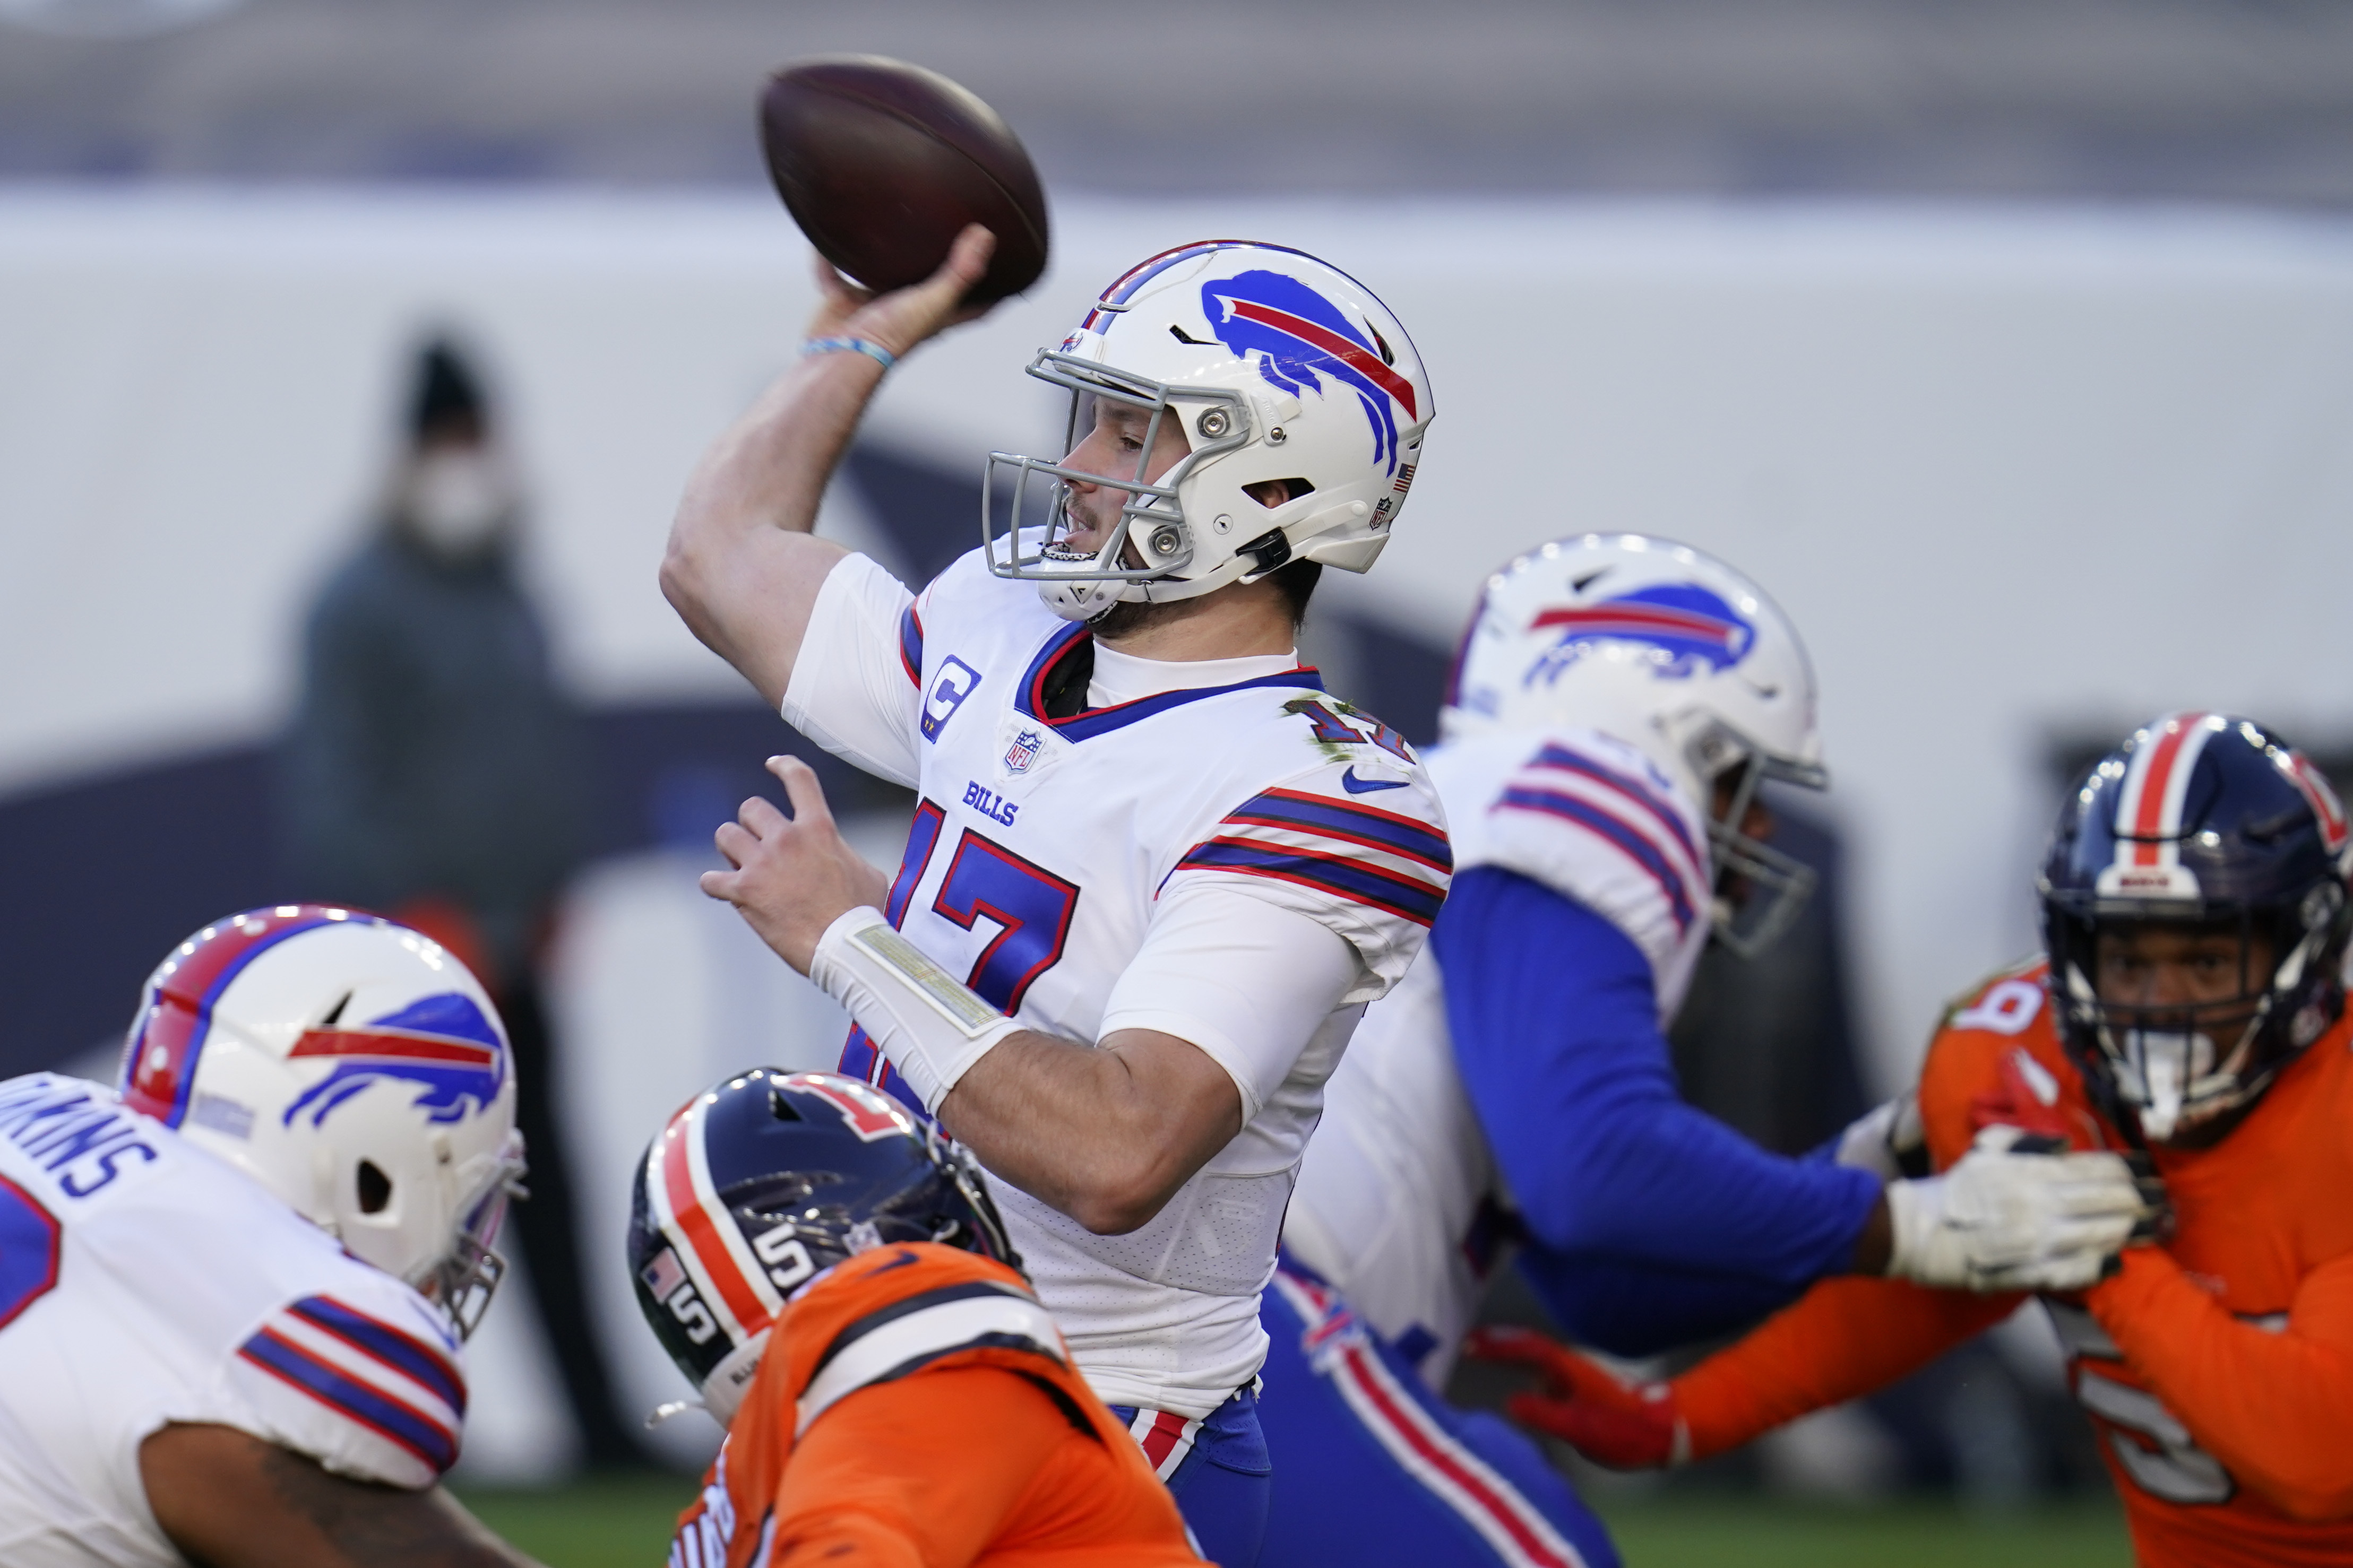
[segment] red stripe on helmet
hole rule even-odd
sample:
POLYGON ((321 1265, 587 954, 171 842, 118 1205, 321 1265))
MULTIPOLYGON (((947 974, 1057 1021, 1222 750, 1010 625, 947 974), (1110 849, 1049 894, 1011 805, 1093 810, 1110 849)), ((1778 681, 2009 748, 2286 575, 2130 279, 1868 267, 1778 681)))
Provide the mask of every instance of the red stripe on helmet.
POLYGON ((1229 300, 1232 313, 1291 334, 1346 363, 1385 390, 1406 409, 1409 418, 1418 418, 1417 398, 1411 384, 1373 353, 1318 323, 1278 309, 1245 300, 1229 300))
POLYGON ((1668 606, 1620 602, 1598 606, 1556 608, 1542 612, 1531 622, 1531 631, 1563 626, 1577 627, 1597 635, 1605 635, 1621 626, 1638 633, 1657 630, 1728 642, 1734 627, 1724 620, 1697 612, 1668 606))
POLYGON ((2154 840, 2178 834, 2179 822, 2167 823, 2165 807, 2173 773, 2188 738, 2208 715, 2201 712, 2173 715, 2165 721, 2144 773, 2129 832, 2134 839, 2131 864, 2145 866, 2159 865, 2160 845, 2154 840))
POLYGON ((700 1135, 705 1098, 700 1097, 672 1119, 657 1146, 661 1186, 675 1238, 683 1244, 745 1335, 754 1333, 768 1321, 771 1314, 738 1264, 695 1189, 690 1142, 700 1135))
POLYGON ((487 1047, 438 1037, 388 1031, 359 1030, 307 1030, 289 1053, 290 1058, 365 1057, 448 1062, 488 1068, 496 1064, 496 1054, 487 1047))
POLYGON ((1159 252, 1134 265, 1106 287, 1082 323, 1081 331, 1096 330, 1097 317, 1116 313, 1144 284, 1173 265, 1190 257, 1229 247, 1250 245, 1250 241, 1218 239, 1186 243, 1159 252))
POLYGON ((210 1026, 213 1009, 230 980, 259 952, 299 932, 351 917, 347 911, 303 904, 250 911, 207 925, 163 963, 151 981, 148 1001, 127 1045, 122 1098, 131 1108, 175 1127, 184 1116, 195 1068, 210 1026))
POLYGON ((2300 752, 2287 750, 2285 766, 2293 782, 2312 805, 2321 828, 2325 847, 2333 854, 2345 847, 2348 834, 2348 821, 2335 792, 2327 780, 2300 752))

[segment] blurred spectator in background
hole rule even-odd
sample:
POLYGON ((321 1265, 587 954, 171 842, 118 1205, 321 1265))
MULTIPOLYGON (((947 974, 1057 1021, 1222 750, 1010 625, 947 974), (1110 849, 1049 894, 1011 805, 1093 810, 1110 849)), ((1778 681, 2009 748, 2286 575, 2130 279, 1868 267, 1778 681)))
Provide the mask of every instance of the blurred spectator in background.
POLYGON ((635 1466, 641 1452, 617 1415, 584 1298, 575 1219, 561 1124, 555 1055, 535 971, 561 887, 580 858, 586 818, 581 725, 551 676, 545 636, 515 571, 522 496, 477 377, 453 343, 435 340, 417 357, 406 443, 372 537, 332 575, 311 610, 304 637, 302 690, 283 757, 291 865, 304 897, 352 903, 387 914, 435 937, 472 969, 494 995, 510 1032, 520 1085, 519 1124, 529 1144, 531 1199, 515 1220, 530 1280, 592 1467, 635 1466))

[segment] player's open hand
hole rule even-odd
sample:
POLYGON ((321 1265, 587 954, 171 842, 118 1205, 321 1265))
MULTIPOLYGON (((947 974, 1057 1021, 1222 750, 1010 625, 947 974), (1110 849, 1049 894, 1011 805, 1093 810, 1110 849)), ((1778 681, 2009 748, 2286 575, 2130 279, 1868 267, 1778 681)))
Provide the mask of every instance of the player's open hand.
POLYGON ((1619 1469, 1655 1468, 1680 1462, 1688 1457, 1688 1439, 1669 1383, 1626 1384, 1599 1363, 1532 1330, 1499 1325, 1476 1329, 1466 1338, 1462 1353, 1473 1360, 1529 1367, 1543 1375, 1543 1388, 1513 1395, 1505 1407, 1515 1420, 1565 1440, 1595 1463, 1619 1469))
POLYGON ((699 886, 710 897, 730 902, 760 937, 797 972, 807 974, 816 945, 833 921, 858 906, 882 907, 888 887, 882 873, 865 861, 841 838, 813 769, 797 757, 770 757, 767 766, 783 784, 793 811, 790 817, 762 796, 745 800, 736 820, 721 826, 714 837, 717 848, 734 869, 702 873, 699 886))
POLYGON ((823 301, 807 331, 809 338, 852 337, 872 342, 899 358, 946 328, 980 318, 989 308, 966 306, 964 296, 985 274, 997 241, 988 229, 976 223, 962 229, 939 269, 923 282, 879 295, 845 279, 831 264, 813 253, 812 258, 823 301))

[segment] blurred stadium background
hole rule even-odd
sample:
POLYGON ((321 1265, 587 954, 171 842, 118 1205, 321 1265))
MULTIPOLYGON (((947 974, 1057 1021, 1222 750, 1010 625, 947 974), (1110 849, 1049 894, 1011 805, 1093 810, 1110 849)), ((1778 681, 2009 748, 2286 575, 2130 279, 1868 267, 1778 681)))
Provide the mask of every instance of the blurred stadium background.
MULTIPOLYGON (((973 542, 981 454, 1051 444, 1056 410, 1018 366, 1127 261, 1211 230, 1283 238, 1356 271, 1413 327, 1444 410, 1408 526, 1371 578, 1327 580, 1309 637, 1335 685, 1419 739, 1430 734, 1446 655, 1482 574, 1523 547, 1570 531, 1629 528, 1689 539, 1749 570, 1795 616, 1818 660, 1833 789, 1790 825, 1831 894, 1769 966, 1714 965, 1677 1044, 1694 1098, 1767 1142, 1801 1148, 1906 1077, 1943 996, 2032 944, 2029 866, 2064 772, 2160 708, 2211 704, 2264 716, 2326 757, 2353 756, 2353 698, 2332 647, 2353 555, 2353 13, 2316 0, 1896 4, 1883 0, 1205 2, 1182 8, 935 0, 0 0, 0 1074, 68 1063, 101 1074, 146 965, 206 916, 305 892, 286 861, 272 750, 290 710, 304 607, 364 532, 395 454, 411 353, 427 331, 453 331, 478 354, 531 498, 523 568, 589 736, 590 858, 569 889, 552 963, 596 1318, 631 1411, 675 1395, 677 1380, 639 1330, 617 1262, 628 1163, 670 1106, 732 1066, 830 1064, 840 1016, 692 889, 711 830, 793 738, 675 622, 653 584, 670 507, 697 451, 790 355, 811 297, 800 241, 761 179, 750 103, 767 68, 810 52, 886 52, 948 71, 997 105, 1030 144, 1055 201, 1055 264, 1037 289, 897 372, 827 507, 826 529, 917 579, 973 542)), ((2024 1321, 1866 1410, 1833 1413, 1695 1479, 1606 1493, 1642 1562, 2040 1559, 2122 1558, 2121 1542, 2040 1324, 2024 1321), (1876 1512, 1824 1514, 1816 1500, 1894 1498, 1876 1512)), ((563 1486, 578 1450, 532 1314, 510 1301, 478 1341, 467 1476, 476 1488, 563 1486)), ((871 855, 892 861, 906 802, 832 769, 871 855)), ((493 1497, 528 1529, 590 1518, 572 1492, 493 1497)), ((545 1546, 556 1562, 610 1562, 626 1527, 545 1546)), ((655 1435, 668 1460, 696 1463, 712 1438, 690 1417, 655 1435)), ((657 1480, 600 1495, 642 1521, 679 1489, 657 1480)))

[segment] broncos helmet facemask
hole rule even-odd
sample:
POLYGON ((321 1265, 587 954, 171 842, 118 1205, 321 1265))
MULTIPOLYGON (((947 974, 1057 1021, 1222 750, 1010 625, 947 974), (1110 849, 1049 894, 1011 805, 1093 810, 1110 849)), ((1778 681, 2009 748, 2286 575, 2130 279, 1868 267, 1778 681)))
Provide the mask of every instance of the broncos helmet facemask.
POLYGON ((973 1157, 863 1081, 834 1075, 759 1068, 732 1078, 686 1104, 652 1142, 634 1180, 628 1252, 637 1299, 649 1327, 722 1424, 729 1422, 758 1364, 771 1324, 788 1299, 821 1273, 861 1251, 893 1243, 934 1241, 1020 1267, 973 1157))
POLYGON ((2105 1113, 2126 1132, 2159 1144, 2217 1136, 2257 1100, 2281 1069, 2335 1023, 2344 1006, 2344 962, 2349 921, 2347 875, 2353 863, 2343 811, 2327 781, 2298 751, 2249 721, 2209 712, 2180 712, 2153 721, 2089 771, 2063 808, 2039 882, 2053 1001, 2063 1041, 2105 1113), (2169 938, 2224 939, 2234 944, 2238 981, 2227 996, 2102 995, 2102 944, 2146 940, 2152 931, 2169 938))

